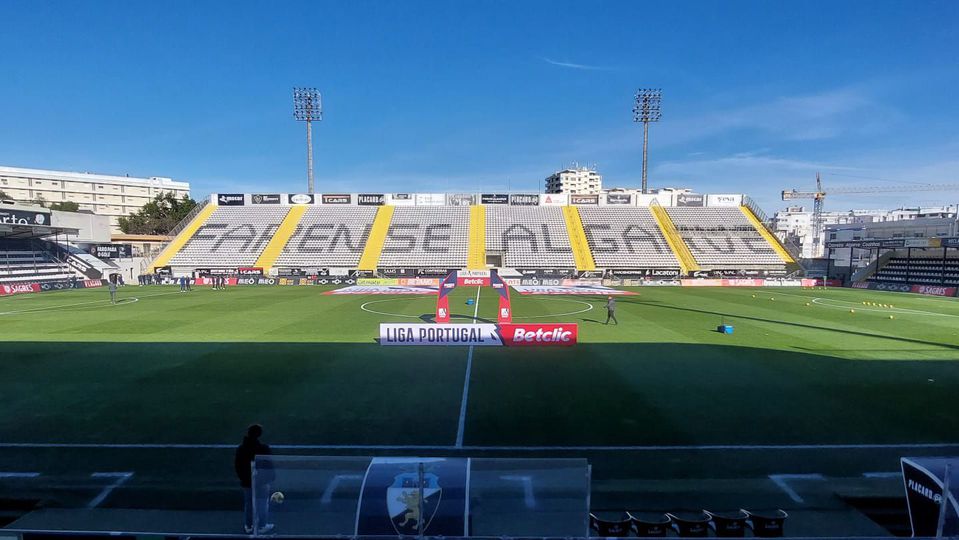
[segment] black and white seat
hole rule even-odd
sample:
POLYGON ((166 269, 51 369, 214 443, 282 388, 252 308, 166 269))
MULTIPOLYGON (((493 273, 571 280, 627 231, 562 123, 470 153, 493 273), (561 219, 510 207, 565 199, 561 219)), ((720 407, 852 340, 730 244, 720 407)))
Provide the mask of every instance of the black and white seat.
POLYGON ((782 268, 784 264, 782 259, 771 245, 758 232, 738 207, 668 207, 667 212, 698 264, 705 268, 732 268, 753 269, 782 268))
POLYGON ((488 254, 502 254, 503 266, 513 268, 575 268, 575 263, 564 218, 561 207, 534 207, 489 205, 486 209, 486 249, 488 254))
POLYGON ((468 206, 459 206, 405 207, 401 206, 395 208, 379 261, 378 267, 432 267, 461 268, 467 265, 469 246, 469 232, 470 210, 468 206))
POLYGON ((312 206, 303 215, 295 231, 284 247, 274 266, 298 268, 355 268, 363 252, 377 212, 377 207, 367 206, 331 206, 312 206))
POLYGON ((679 268, 679 262, 666 241, 649 208, 645 207, 584 207, 578 209, 595 264, 599 268, 614 269, 641 268, 679 268))
POLYGON ((255 207, 218 207, 175 256, 170 261, 170 266, 189 267, 235 267, 252 266, 256 261, 289 211, 289 207, 263 205, 255 207))

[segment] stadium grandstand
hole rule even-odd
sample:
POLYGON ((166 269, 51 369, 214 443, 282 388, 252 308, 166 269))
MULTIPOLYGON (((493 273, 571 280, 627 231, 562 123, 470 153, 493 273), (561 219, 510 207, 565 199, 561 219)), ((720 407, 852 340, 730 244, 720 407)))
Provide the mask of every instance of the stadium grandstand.
POLYGON ((192 275, 196 269, 216 269, 226 272, 252 268, 266 275, 308 275, 334 268, 395 275, 397 270, 429 270, 443 275, 451 269, 486 269, 543 270, 571 276, 583 272, 635 277, 704 275, 783 276, 796 270, 793 259, 739 195, 699 195, 697 199, 682 193, 682 201, 670 194, 642 202, 631 194, 616 194, 616 198, 578 197, 571 202, 567 195, 510 194, 219 194, 211 196, 167 248, 150 265, 150 269, 177 275, 192 275))

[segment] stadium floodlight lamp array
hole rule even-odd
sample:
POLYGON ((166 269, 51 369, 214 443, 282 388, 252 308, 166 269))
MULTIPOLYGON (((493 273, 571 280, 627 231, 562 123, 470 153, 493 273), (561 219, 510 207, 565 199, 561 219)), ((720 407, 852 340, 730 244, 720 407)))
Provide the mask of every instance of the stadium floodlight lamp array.
POLYGON ((636 92, 634 101, 633 114, 633 118, 634 122, 642 122, 644 126, 643 155, 642 172, 642 193, 647 193, 647 168, 648 146, 648 127, 650 122, 658 122, 661 118, 661 109, 662 89, 641 88, 636 92))
POLYGON ((312 122, 322 120, 322 101, 320 92, 316 88, 306 87, 293 87, 294 117, 297 121, 305 121, 307 129, 307 147, 308 189, 308 193, 314 193, 313 158, 312 137, 312 122))

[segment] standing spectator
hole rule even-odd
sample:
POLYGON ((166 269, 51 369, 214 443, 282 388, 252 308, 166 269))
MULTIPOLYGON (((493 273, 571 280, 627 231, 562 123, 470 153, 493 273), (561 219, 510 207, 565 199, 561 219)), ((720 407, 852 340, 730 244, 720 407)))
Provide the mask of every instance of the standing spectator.
POLYGON ((274 474, 272 469, 258 470, 257 491, 254 495, 252 480, 252 466, 257 455, 268 455, 272 452, 268 446, 260 441, 263 431, 262 425, 254 424, 248 427, 247 433, 240 445, 236 447, 234 466, 244 494, 244 531, 249 534, 253 532, 254 522, 253 512, 255 503, 257 521, 262 524, 257 532, 261 534, 269 532, 275 527, 268 519, 268 502, 270 487, 274 474))
POLYGON ((609 295, 607 299, 606 305, 607 313, 607 319, 605 323, 608 326, 610 319, 618 326, 618 321, 615 316, 616 302, 612 295, 609 295))
POLYGON ((108 281, 108 286, 110 297, 111 304, 116 305, 117 281, 117 275, 115 274, 110 276, 110 278, 108 281))
POLYGON ((179 279, 180 291, 178 292, 185 292, 186 290, 186 278, 182 276, 179 279))

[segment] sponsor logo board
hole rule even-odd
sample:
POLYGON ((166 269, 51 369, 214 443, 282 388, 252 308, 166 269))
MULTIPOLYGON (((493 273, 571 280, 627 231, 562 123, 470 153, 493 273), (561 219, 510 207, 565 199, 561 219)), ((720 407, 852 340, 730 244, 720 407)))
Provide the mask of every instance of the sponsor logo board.
POLYGON ((677 195, 676 202, 676 206, 691 207, 700 207, 705 206, 705 196, 702 194, 682 193, 677 195))
POLYGON ((5 296, 28 293, 40 292, 41 290, 40 284, 36 283, 23 283, 19 284, 6 284, 0 285, 0 295, 5 296))
POLYGON ((447 205, 454 206, 469 206, 475 204, 475 199, 473 194, 449 194, 447 197, 447 205))
POLYGON ((27 225, 35 225, 46 226, 50 225, 51 217, 51 213, 47 212, 37 212, 20 210, 4 209, 0 209, 0 224, 27 225))
POLYGON ((510 194, 509 199, 509 205, 530 206, 539 206, 540 197, 539 194, 510 194))
POLYGON ((281 196, 278 194, 252 194, 251 197, 251 204, 281 204, 281 196))
POLYGON ((503 346, 496 324, 434 324, 420 323, 412 324, 390 323, 380 323, 380 344, 385 346, 406 345, 447 346, 455 345, 464 346, 503 346))
MULTIPOLYGON (((324 295, 431 295, 437 295, 437 289, 424 286, 408 286, 398 285, 394 286, 378 285, 353 285, 347 287, 325 292, 324 295)), ((335 285, 343 283, 344 280, 334 279, 329 279, 329 284, 335 285)))
POLYGON ((352 200, 352 194, 321 194, 321 200, 322 204, 351 204, 352 200))
POLYGON ((508 194, 481 194, 481 199, 480 197, 481 204, 488 205, 495 205, 493 204, 505 205, 509 203, 509 198, 508 194))
POLYGON ((577 296, 588 295, 635 295, 636 293, 619 289, 610 288, 599 285, 564 286, 560 285, 522 285, 513 285, 513 288, 522 295, 573 295, 577 296))
POLYGON ((542 205, 549 206, 564 206, 568 205, 569 201, 569 194, 544 194, 540 196, 540 201, 542 205))
POLYGON ((221 206, 241 206, 245 204, 245 199, 243 194, 229 193, 221 193, 216 195, 217 204, 221 206))
POLYGON ((955 287, 920 285, 913 285, 910 292, 920 294, 938 296, 956 296, 957 288, 955 287))
POLYGON ((632 195, 627 193, 608 193, 606 197, 606 203, 609 205, 628 205, 632 203, 632 195))
POLYGON ((499 325, 504 346, 511 347, 572 346, 577 343, 578 335, 578 327, 576 323, 544 324, 520 324, 508 323, 499 325))
POLYGON ((599 205, 599 195, 570 195, 570 204, 575 205, 599 205))
POLYGON ((302 205, 310 205, 314 203, 314 194, 288 194, 288 200, 289 204, 302 205))
POLYGON ((490 286, 491 282, 490 277, 463 277, 457 276, 457 281, 456 285, 461 286, 490 286))
POLYGON ((357 205, 373 205, 375 206, 384 205, 386 201, 386 197, 385 194, 357 194, 357 205))

